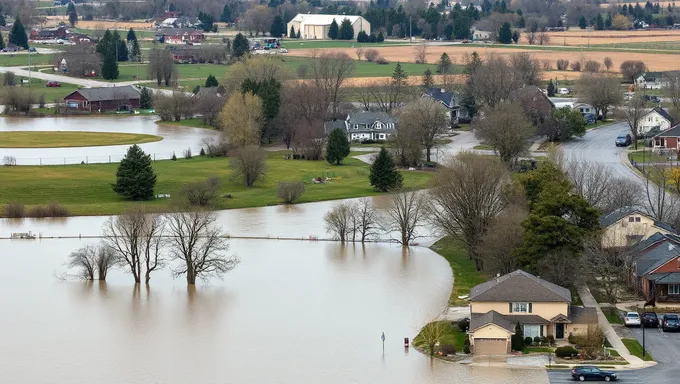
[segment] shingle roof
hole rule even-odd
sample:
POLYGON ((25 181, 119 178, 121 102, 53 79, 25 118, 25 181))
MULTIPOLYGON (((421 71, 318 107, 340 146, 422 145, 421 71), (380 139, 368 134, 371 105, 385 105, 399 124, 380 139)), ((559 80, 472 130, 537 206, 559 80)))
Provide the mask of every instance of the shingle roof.
POLYGON ((493 324, 498 326, 514 334, 515 327, 506 317, 501 314, 493 310, 485 313, 472 313, 471 315, 470 326, 469 331, 471 332, 489 324, 493 324))
POLYGON ((643 117, 653 112, 657 113, 665 119, 669 121, 671 125, 673 125, 674 121, 673 117, 664 109, 659 107, 655 107, 646 114, 643 117))
POLYGON ((642 276, 648 274, 678 255, 680 255, 680 246, 669 240, 664 241, 658 246, 648 251, 636 261, 636 276, 642 276))
POLYGON ((570 306, 570 320, 572 323, 583 324, 595 324, 598 322, 598 318, 596 308, 592 307, 570 306))
POLYGON ((455 107, 455 96, 453 92, 450 92, 440 88, 428 88, 424 94, 427 96, 432 98, 443 103, 446 107, 450 109, 455 107))
POLYGON ((511 92, 508 99, 512 101, 519 101, 525 103, 531 101, 530 99, 534 99, 537 97, 544 99, 554 108, 554 104, 540 88, 534 85, 529 85, 517 89, 511 92))
POLYGON ((491 280, 473 287, 470 294, 470 301, 514 302, 515 301, 538 302, 571 302, 571 294, 569 290, 539 278, 519 269, 510 273, 491 280))
POLYGON ((349 113, 349 120, 351 124, 371 124, 377 121, 384 123, 395 123, 394 118, 390 115, 384 112, 363 111, 355 113, 349 113))
POLYGON ((525 324, 534 325, 548 324, 550 321, 538 315, 532 314, 528 314, 524 315, 503 315, 512 325, 519 323, 523 325, 525 324))
POLYGON ((637 207, 629 206, 620 208, 606 215, 600 216, 599 221, 601 228, 607 227, 632 214, 639 214, 648 217, 652 218, 640 209, 637 207))
POLYGON ((63 99, 67 100, 72 94, 78 93, 91 102, 113 100, 125 100, 140 99, 140 92, 132 86, 122 86, 120 87, 109 87, 87 88, 81 88, 68 95, 63 99))
POLYGON ((203 34, 203 32, 197 29, 191 28, 162 28, 161 30, 160 28, 156 34, 157 35, 177 36, 184 35, 185 33, 190 34, 203 34))
POLYGON ((324 123, 324 132, 327 134, 331 133, 333 130, 338 129, 346 130, 345 120, 335 120, 333 121, 328 121, 324 123))
POLYGON ((647 278, 651 280, 654 280, 656 284, 680 284, 680 272, 672 272, 670 273, 657 273, 648 275, 647 278))
POLYGON ((678 124, 666 130, 661 132, 655 136, 653 137, 680 137, 680 124, 678 124))

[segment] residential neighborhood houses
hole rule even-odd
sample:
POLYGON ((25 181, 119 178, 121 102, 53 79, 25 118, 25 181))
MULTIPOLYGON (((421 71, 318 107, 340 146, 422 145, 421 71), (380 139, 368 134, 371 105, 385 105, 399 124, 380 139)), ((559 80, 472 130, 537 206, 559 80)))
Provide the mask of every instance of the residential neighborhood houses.
POLYGON ((602 237, 602 246, 608 248, 617 248, 630 246, 636 244, 641 241, 645 240, 656 233, 669 234, 676 234, 675 229, 663 222, 655 219, 640 209, 635 207, 624 207, 606 215, 600 217, 599 222, 603 232, 602 237))
POLYGON ((653 137, 651 142, 652 146, 652 150, 655 152, 660 152, 675 151, 675 153, 680 152, 680 125, 675 125, 675 126, 660 133, 659 133, 653 137))
POLYGON ((380 112, 362 111, 348 114, 346 120, 335 120, 329 121, 324 124, 324 130, 327 135, 335 129, 343 129, 347 134, 348 140, 355 142, 369 141, 384 141, 390 138, 396 131, 396 122, 394 118, 385 112, 380 112))
POLYGON ((447 114, 450 119, 452 125, 460 123, 469 123, 470 121, 469 111, 465 108, 459 105, 457 101, 457 96, 453 91, 449 91, 443 88, 427 88, 421 97, 429 97, 441 103, 447 110, 447 114))
POLYGON ((641 117, 638 126, 638 130, 642 135, 646 135, 652 132, 656 132, 668 130, 670 128, 674 126, 674 118, 663 108, 656 107, 651 110, 641 117))

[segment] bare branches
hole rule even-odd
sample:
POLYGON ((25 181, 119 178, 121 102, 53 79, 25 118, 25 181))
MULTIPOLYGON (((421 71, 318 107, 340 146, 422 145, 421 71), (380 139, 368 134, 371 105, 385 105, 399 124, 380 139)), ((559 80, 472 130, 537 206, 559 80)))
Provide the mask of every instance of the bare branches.
POLYGON ((327 231, 328 232, 332 233, 335 238, 342 242, 346 241, 351 233, 352 219, 351 209, 349 203, 341 203, 335 206, 331 211, 327 212, 324 216, 324 225, 327 231))
POLYGON ((247 187, 252 187, 257 181, 262 179, 265 175, 267 168, 265 160, 265 152, 263 149, 256 146, 248 146, 235 150, 233 156, 230 161, 230 167, 232 168, 233 176, 242 180, 247 187))
POLYGON ((510 103, 503 103, 487 110, 483 119, 477 119, 474 124, 475 128, 475 135, 487 144, 493 147, 495 151, 499 154, 503 162, 509 165, 528 150, 529 144, 527 139, 535 133, 535 129, 527 118, 521 105, 510 103))
POLYGON ((643 98, 636 96, 625 102, 625 103, 616 111, 620 118, 628 123, 635 148, 636 150, 638 147, 638 138, 644 135, 645 132, 640 131, 639 125, 643 117, 648 111, 643 98))
POLYGON ((493 220, 487 231, 480 240, 479 255, 485 270, 495 275, 496 273, 505 274, 512 272, 517 268, 517 263, 513 254, 513 250, 521 246, 523 241, 524 230, 522 224, 528 213, 524 207, 514 205, 506 208, 493 220))
POLYGON ((341 97, 341 87, 345 80, 350 76, 354 69, 354 61, 345 53, 324 53, 317 58, 313 60, 312 71, 314 81, 317 86, 325 91, 326 99, 326 106, 332 106, 332 115, 335 116, 338 112, 338 104, 341 97))
POLYGON ((67 264, 68 268, 77 268, 79 277, 85 280, 94 280, 94 276, 96 267, 96 262, 97 248, 91 244, 73 251, 69 255, 69 260, 67 264))
POLYGON ((428 45, 426 40, 423 40, 423 42, 416 46, 414 48, 415 63, 419 64, 423 64, 427 63, 427 55, 428 45))
POLYGON ((444 107, 437 102, 429 98, 421 98, 405 106, 399 118, 400 128, 412 133, 419 139, 421 146, 426 150, 426 160, 431 162, 431 153, 436 144, 438 136, 445 132, 449 122, 444 107))
POLYGON ((584 73, 577 82, 577 88, 579 96, 581 100, 590 104, 596 109, 597 114, 601 114, 605 121, 610 107, 617 105, 621 102, 623 95, 620 88, 620 79, 608 74, 600 73, 594 74, 588 73, 584 73))
POLYGON ((392 232, 398 232, 400 236, 396 241, 404 246, 408 246, 419 236, 417 231, 423 224, 424 219, 427 214, 427 209, 422 195, 417 191, 396 191, 390 194, 390 202, 384 211, 383 226, 384 229, 392 232))
POLYGON ((601 163, 578 158, 572 158, 564 165, 564 170, 574 185, 575 192, 582 196, 594 207, 602 207, 607 203, 612 181, 613 181, 612 172, 608 165, 601 163))
POLYGON ((357 242, 355 241, 365 242, 375 235, 378 228, 378 216, 370 199, 366 198, 353 202, 342 202, 324 215, 325 228, 328 232, 332 233, 334 237, 342 242, 348 241, 357 242))

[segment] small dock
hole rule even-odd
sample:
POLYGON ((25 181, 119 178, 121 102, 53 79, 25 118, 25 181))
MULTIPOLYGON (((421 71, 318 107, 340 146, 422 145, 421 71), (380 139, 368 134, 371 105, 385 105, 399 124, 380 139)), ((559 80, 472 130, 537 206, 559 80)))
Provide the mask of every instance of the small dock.
POLYGON ((36 239, 36 235, 29 231, 30 232, 19 232, 11 233, 11 239, 36 239))

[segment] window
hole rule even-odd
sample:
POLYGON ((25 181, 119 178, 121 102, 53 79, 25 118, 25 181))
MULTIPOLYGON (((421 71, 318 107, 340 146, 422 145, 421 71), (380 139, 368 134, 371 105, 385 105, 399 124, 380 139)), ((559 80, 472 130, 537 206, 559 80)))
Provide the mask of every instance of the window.
POLYGON ((524 302, 515 302, 517 303, 513 303, 512 310, 512 312, 527 313, 529 313, 529 304, 524 302))
POLYGON ((671 295, 680 295, 680 284, 669 284, 668 287, 668 294, 671 295))
POLYGON ((354 124, 354 129, 358 129, 358 124, 354 124))
POLYGON ((542 334, 542 326, 538 325, 522 325, 524 338, 525 337, 529 337, 533 338, 536 337, 540 337, 542 334))
POLYGON ((639 217, 635 217, 635 222, 640 222, 641 220, 641 218, 639 217))
POLYGON ((635 218, 633 217, 629 217, 628 220, 628 222, 634 222, 635 220, 635 218))

